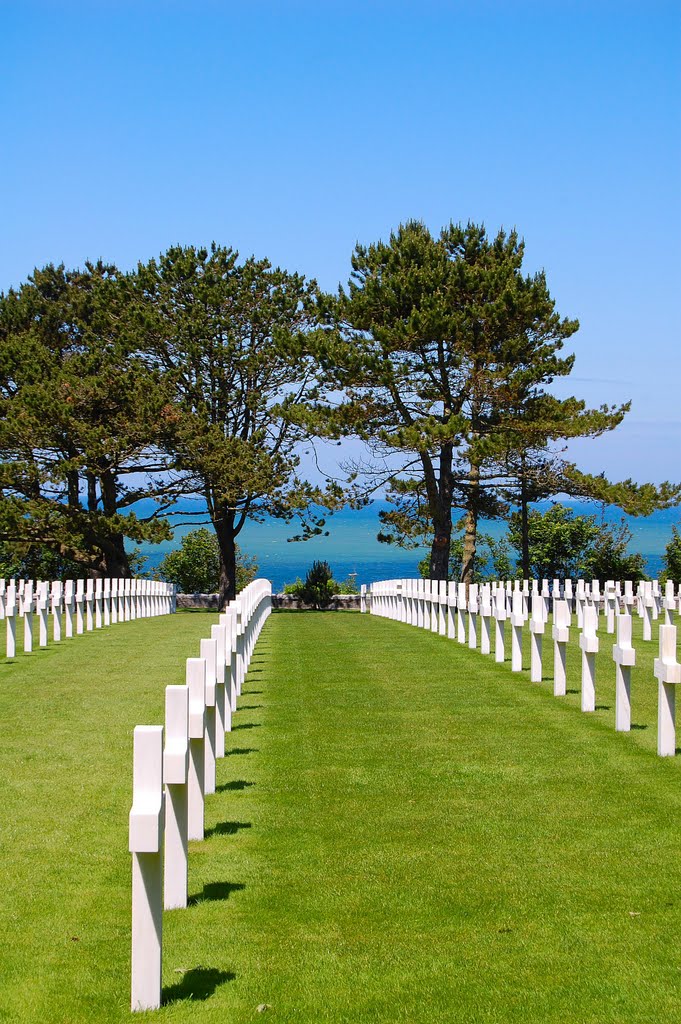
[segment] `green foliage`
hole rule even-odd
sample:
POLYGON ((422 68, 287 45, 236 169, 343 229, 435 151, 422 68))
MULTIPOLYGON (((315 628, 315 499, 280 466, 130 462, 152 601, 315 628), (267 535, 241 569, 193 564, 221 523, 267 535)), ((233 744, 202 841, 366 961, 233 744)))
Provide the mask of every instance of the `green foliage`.
POLYGON ((0 579, 64 580, 81 578, 84 570, 78 563, 62 557, 51 549, 37 545, 0 543, 0 579))
MULTIPOLYGON (((509 543, 506 537, 495 538, 485 532, 477 535, 478 546, 473 573, 468 582, 479 583, 492 580, 503 580, 512 578, 516 571, 509 549, 509 543)), ((460 533, 452 538, 447 579, 451 581, 461 581, 464 552, 464 534, 460 533)), ((428 555, 418 563, 418 572, 423 579, 430 579, 430 558, 428 555)))
POLYGON ((156 446, 160 413, 166 399, 157 371, 146 367, 126 341, 120 328, 129 299, 129 280, 114 267, 99 262, 77 272, 50 265, 34 272, 26 284, 0 297, 0 540, 52 550, 59 558, 78 563, 84 569, 115 575, 129 574, 124 539, 158 541, 169 536, 167 524, 132 514, 131 507, 142 498, 158 497, 170 488, 160 477, 170 466, 156 446))
POLYGON ((308 571, 301 594, 302 599, 305 603, 313 605, 316 609, 323 609, 328 607, 334 595, 334 590, 332 572, 328 562, 315 560, 308 571))
POLYGON ((589 574, 593 579, 606 580, 636 580, 647 579, 645 557, 639 553, 632 553, 627 550, 633 535, 623 519, 619 525, 600 524, 598 535, 589 552, 589 574))
POLYGON ((354 248, 350 285, 328 306, 337 328, 321 355, 323 365, 347 397, 343 410, 329 414, 337 425, 360 436, 397 469, 389 472, 388 497, 396 507, 382 516, 381 540, 412 546, 427 537, 431 547, 430 576, 443 579, 449 570, 453 508, 462 508, 467 514, 462 576, 472 579, 478 518, 497 518, 507 513, 506 493, 517 477, 510 456, 529 442, 527 425, 532 424, 532 443, 545 447, 547 439, 611 428, 626 410, 588 411, 578 399, 557 400, 543 390, 553 379, 570 373, 574 358, 559 355, 564 341, 578 329, 578 322, 558 316, 543 273, 523 274, 524 244, 515 231, 488 236, 483 226, 449 224, 435 237, 420 222, 408 222, 391 235, 389 241, 354 248))
POLYGON ((677 585, 681 584, 681 533, 675 524, 672 528, 672 537, 666 546, 663 558, 663 572, 660 578, 663 583, 670 579, 677 585))
POLYGON ((251 257, 241 262, 236 251, 214 244, 209 248, 175 246, 137 269, 129 319, 148 366, 160 369, 171 390, 171 398, 163 412, 164 445, 181 476, 177 489, 204 496, 217 537, 220 560, 220 593, 223 600, 234 595, 234 544, 245 523, 271 516, 301 522, 303 538, 323 532, 324 519, 316 512, 322 503, 334 508, 340 493, 335 485, 324 491, 299 478, 300 444, 308 435, 307 427, 287 415, 291 405, 304 410, 321 396, 307 339, 319 321, 316 283, 251 257))
POLYGON ((341 592, 333 579, 332 571, 328 562, 315 560, 307 573, 304 581, 297 579, 295 583, 285 585, 284 593, 297 597, 303 602, 319 609, 328 608, 334 595, 341 592))
MULTIPOLYGON (((531 508, 528 517, 530 572, 537 579, 570 578, 630 580, 645 578, 645 559, 640 555, 626 552, 632 535, 624 521, 617 527, 598 522, 596 515, 576 515, 573 509, 557 503, 544 512, 531 508)), ((509 540, 511 545, 520 553, 522 544, 520 513, 514 512, 509 519, 509 540)))
POLYGON ((292 583, 285 583, 283 587, 283 593, 286 595, 300 597, 304 586, 304 581, 299 577, 292 583))
POLYGON ((421 222, 403 224, 386 242, 355 246, 349 287, 326 301, 331 330, 318 351, 330 380, 347 396, 341 406, 327 412, 327 427, 363 437, 377 456, 372 467, 355 467, 354 472, 366 472, 369 486, 387 485, 387 496, 395 507, 382 515, 380 540, 409 547, 430 543, 430 576, 443 579, 449 574, 454 508, 466 512, 462 577, 473 579, 478 519, 504 517, 511 506, 562 492, 613 501, 635 514, 681 500, 681 486, 666 484, 659 488, 625 481, 617 484, 583 474, 563 457, 564 438, 596 436, 619 425, 629 406, 589 408, 578 398, 558 399, 545 390, 558 377, 570 374, 575 357, 560 355, 564 342, 579 328, 576 320, 559 317, 543 272, 528 275, 523 272, 524 244, 515 231, 488 236, 484 226, 449 224, 435 237, 421 222))
POLYGON ((315 561, 308 571, 305 582, 298 577, 295 582, 284 584, 283 593, 298 598, 305 603, 312 604, 316 607, 322 607, 317 598, 317 592, 321 593, 324 600, 336 595, 354 595, 360 592, 355 575, 349 576, 343 581, 338 582, 334 578, 328 563, 315 561))
MULTIPOLYGON (((213 530, 203 527, 188 533, 182 537, 179 548, 168 553, 161 563, 158 570, 161 578, 176 585, 180 592, 187 594, 196 593, 215 593, 219 590, 220 576, 220 556, 217 538, 213 530)), ((257 577, 258 565, 255 558, 242 554, 237 544, 236 548, 237 562, 237 590, 241 590, 257 577)))
POLYGON ((355 595, 360 593, 360 589, 357 583, 357 579, 355 575, 349 575, 346 579, 337 583, 333 581, 334 593, 340 595, 355 595))

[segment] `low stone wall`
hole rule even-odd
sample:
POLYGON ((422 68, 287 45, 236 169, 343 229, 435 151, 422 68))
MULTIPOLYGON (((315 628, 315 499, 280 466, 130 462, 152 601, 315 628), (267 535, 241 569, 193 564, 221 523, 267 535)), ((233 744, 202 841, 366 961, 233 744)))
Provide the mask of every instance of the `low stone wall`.
MULTIPOLYGON (((218 594, 197 594, 177 594, 177 608, 218 610, 218 594)), ((313 608, 293 595, 275 594, 271 596, 273 609, 290 610, 304 610, 313 608)), ((360 610, 360 595, 336 595, 333 599, 328 610, 360 610)))
POLYGON ((203 594, 199 593, 191 594, 180 594, 177 594, 177 608, 218 610, 218 594, 203 594))
MULTIPOLYGON (((277 594, 272 596, 272 604, 274 609, 289 610, 299 609, 302 610, 310 609, 314 606, 305 603, 299 598, 293 595, 277 594)), ((329 610, 359 610, 360 606, 360 595, 335 595, 329 607, 329 610)))

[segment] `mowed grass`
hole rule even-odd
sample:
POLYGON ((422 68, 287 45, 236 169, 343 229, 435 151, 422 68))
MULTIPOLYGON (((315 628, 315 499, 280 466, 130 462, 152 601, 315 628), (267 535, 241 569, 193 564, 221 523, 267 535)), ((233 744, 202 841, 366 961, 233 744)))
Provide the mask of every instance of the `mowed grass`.
MULTIPOLYGON (((286 1021, 315 1022, 677 1021, 681 997, 680 761, 655 756, 656 684, 651 672, 655 645, 638 642, 639 662, 632 685, 633 733, 614 733, 614 667, 603 631, 597 678, 597 713, 581 714, 577 692, 555 699, 551 691, 552 644, 545 639, 545 682, 538 684, 453 641, 377 617, 338 613, 273 614, 258 644, 224 760, 218 764, 218 792, 207 801, 207 839, 190 847, 190 908, 164 915, 164 1007, 149 1019, 206 1022, 286 1021)), ((0 668, 3 735, 3 919, 10 923, 0 959, 3 981, 0 1012, 9 1021, 129 1021, 129 861, 127 837, 133 724, 162 721, 163 685, 182 681, 185 657, 195 655, 215 616, 196 614, 122 625, 0 668)), ((568 690, 578 690, 580 650, 572 648, 568 659, 568 690)))

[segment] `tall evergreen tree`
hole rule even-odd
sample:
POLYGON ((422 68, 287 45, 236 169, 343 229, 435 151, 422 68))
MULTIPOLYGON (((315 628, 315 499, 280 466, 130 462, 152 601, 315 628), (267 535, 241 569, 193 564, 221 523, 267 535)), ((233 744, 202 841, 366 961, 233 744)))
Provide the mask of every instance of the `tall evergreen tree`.
POLYGON ((323 521, 314 509, 315 503, 333 504, 338 496, 333 487, 323 493, 299 477, 300 445, 307 432, 286 415, 290 405, 304 406, 320 396, 314 366, 307 349, 307 337, 317 324, 316 284, 274 267, 268 261, 249 258, 240 263, 236 251, 213 244, 210 249, 176 246, 145 265, 140 265, 136 275, 137 299, 130 311, 130 319, 150 367, 161 372, 172 388, 172 398, 161 417, 167 450, 173 457, 183 492, 204 498, 219 544, 221 602, 234 598, 236 581, 236 540, 246 522, 270 515, 289 520, 297 517, 303 525, 303 537, 322 530, 323 521))
POLYGON ((369 475, 372 486, 383 482, 394 508, 383 514, 381 539, 407 545, 431 540, 430 577, 444 580, 447 576, 455 509, 462 509, 465 529, 462 579, 472 580, 479 518, 506 516, 515 483, 528 486, 528 460, 551 477, 540 485, 548 490, 571 474, 585 489, 587 478, 565 462, 558 466, 548 444, 560 438, 598 434, 617 426, 629 406, 589 410, 575 397, 560 401, 545 390, 556 377, 569 375, 575 357, 560 355, 563 344, 578 328, 577 321, 559 317, 543 273, 523 274, 524 245, 515 232, 488 237, 483 226, 449 224, 434 238, 422 223, 408 222, 391 235, 389 242, 355 246, 350 284, 327 303, 332 329, 320 346, 319 357, 330 380, 347 395, 341 409, 319 412, 329 430, 352 432, 363 438, 377 458, 369 475))
POLYGON ((167 495, 169 459, 158 449, 158 422, 166 399, 157 373, 151 372, 123 341, 118 327, 129 298, 127 279, 113 267, 100 262, 72 272, 50 265, 35 271, 26 283, 0 297, 0 541, 16 545, 24 552, 48 550, 92 573, 117 576, 130 575, 125 537, 138 542, 168 538, 168 526, 156 520, 155 513, 139 517, 131 509, 140 499, 167 495))

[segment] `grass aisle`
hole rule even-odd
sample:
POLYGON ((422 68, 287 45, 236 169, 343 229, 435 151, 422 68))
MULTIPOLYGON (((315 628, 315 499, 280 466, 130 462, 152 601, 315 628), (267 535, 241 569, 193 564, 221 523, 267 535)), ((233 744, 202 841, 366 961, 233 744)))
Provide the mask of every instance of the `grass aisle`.
MULTIPOLYGON (((299 613, 272 615, 260 640, 207 814, 208 838, 190 849, 190 908, 165 915, 165 1006, 151 1020, 231 1024, 263 1019, 296 1022, 570 1022, 677 1021, 681 996, 680 764, 654 756, 654 726, 620 737, 613 732, 609 650, 601 661, 596 715, 581 715, 575 694, 554 700, 548 683, 538 686, 451 641, 368 615, 299 613)), ((14 937, 1 956, 5 985, 0 1005, 8 1021, 129 1021, 128 1001, 130 730, 137 721, 161 721, 162 686, 177 680, 211 617, 184 616, 150 625, 130 623, 104 636, 75 641, 68 653, 74 674, 37 676, 40 659, 66 662, 66 650, 37 656, 29 670, 18 662, 2 670, 4 815, 11 833, 1 862, 14 937), (135 629, 144 667, 131 687, 114 659, 133 646, 135 629), (70 753, 75 736, 84 733, 87 753, 82 766, 70 753), (119 713, 111 713, 111 691, 120 692, 119 713), (87 644, 92 663, 74 656, 87 644)), ((634 723, 650 726, 656 683, 634 677, 634 723)))
MULTIPOLYGON (((678 764, 660 760, 640 746, 644 731, 616 737, 602 711, 588 717, 538 687, 450 641, 376 618, 331 614, 274 615, 256 657, 227 766, 225 814, 202 854, 199 882, 208 900, 194 911, 206 921, 200 963, 235 976, 217 988, 198 1020, 251 1021, 258 1004, 279 1021, 676 1021, 681 993, 681 903, 678 891, 680 780, 678 764)), ((194 964, 186 921, 175 917, 172 938, 178 963, 194 964)), ((168 1019, 191 1020, 179 1003, 166 1011, 168 1019)))

